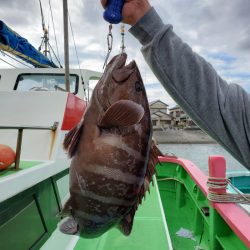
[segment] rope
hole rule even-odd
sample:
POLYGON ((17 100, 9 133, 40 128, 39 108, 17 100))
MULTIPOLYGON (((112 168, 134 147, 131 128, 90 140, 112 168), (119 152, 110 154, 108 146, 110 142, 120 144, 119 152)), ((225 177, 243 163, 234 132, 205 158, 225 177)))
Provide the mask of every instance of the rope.
POLYGON ((58 45, 57 38, 55 30, 55 28, 53 14, 51 5, 51 1, 49 0, 49 4, 50 8, 51 16, 53 28, 53 32, 54 34, 56 46, 57 52, 57 57, 54 52, 53 50, 53 52, 61 68, 62 68, 62 66, 60 60, 58 45))
MULTIPOLYGON (((14 60, 19 63, 29 68, 33 68, 28 65, 18 60, 14 57, 13 57, 1 50, 1 53, 5 56, 7 56, 13 60, 14 60)), ((1 60, 12 66, 16 68, 16 67, 2 59, 1 60)))
POLYGON ((87 100, 88 100, 86 91, 85 86, 85 84, 83 80, 82 70, 81 70, 79 58, 76 46, 76 42, 75 41, 73 29, 70 16, 69 12, 68 11, 68 16, 71 30, 73 41, 76 55, 79 69, 80 73, 83 86, 84 93, 86 101, 87 100))
POLYGON ((207 185, 209 188, 216 189, 220 189, 227 188, 227 187, 229 184, 236 193, 237 194, 227 193, 223 194, 219 194, 210 190, 209 189, 208 197, 207 197, 210 201, 214 202, 223 203, 233 203, 250 204, 250 194, 244 194, 242 193, 236 188, 232 185, 229 179, 225 178, 208 177, 207 185))
POLYGON ((60 59, 57 58, 57 56, 54 51, 52 46, 51 46, 49 42, 49 48, 50 48, 58 63, 61 69, 62 67, 62 66, 60 62, 60 59))
POLYGON ((10 63, 1 58, 0 59, 1 60, 7 64, 15 68, 18 68, 16 67, 10 63))
MULTIPOLYGON (((220 194, 213 192, 210 189, 207 197, 210 201, 214 202, 223 203, 233 203, 250 204, 250 194, 244 194, 242 193, 236 188, 231 184, 230 180, 225 178, 221 178, 209 177, 207 184, 208 188, 219 189, 227 188, 228 185, 230 185, 236 193, 236 194, 227 193, 223 194, 220 194)), ((169 181, 171 180, 184 184, 183 182, 178 179, 174 178, 164 178, 156 180, 159 181, 169 181)))
POLYGON ((41 15, 42 19, 42 26, 44 32, 45 29, 45 24, 43 11, 42 7, 41 0, 39 0, 40 6, 41 15))

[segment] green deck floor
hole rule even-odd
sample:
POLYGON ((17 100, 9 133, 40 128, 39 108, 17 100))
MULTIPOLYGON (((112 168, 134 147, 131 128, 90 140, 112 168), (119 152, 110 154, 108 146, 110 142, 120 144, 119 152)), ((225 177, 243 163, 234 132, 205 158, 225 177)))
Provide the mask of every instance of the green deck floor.
POLYGON ((82 250, 86 249, 91 250, 133 250, 165 250, 169 249, 168 246, 167 238, 162 215, 158 196, 156 187, 151 187, 151 191, 149 195, 147 192, 146 198, 141 205, 138 210, 135 217, 133 228, 131 235, 127 237, 120 233, 120 231, 116 228, 112 229, 102 236, 98 238, 94 239, 88 239, 80 238, 75 246, 74 250, 82 250))
POLYGON ((216 210, 211 206, 205 195, 184 168, 177 164, 173 163, 163 163, 157 166, 157 177, 159 189, 167 222, 171 239, 173 244, 173 249, 180 250, 192 250, 196 249, 209 250, 244 250, 248 249, 245 245, 216 210), (182 231, 182 233, 179 237, 176 233, 182 231))
POLYGON ((36 166, 42 163, 43 162, 37 161, 21 161, 20 164, 19 170, 15 170, 14 167, 15 166, 10 166, 8 169, 4 170, 0 170, 0 178, 3 177, 13 174, 17 173, 17 172, 31 168, 36 166))
POLYGON ((155 186, 150 188, 150 194, 147 192, 146 198, 139 207, 135 217, 132 231, 130 236, 126 237, 116 228, 113 228, 103 235, 97 238, 91 239, 81 238, 78 236, 70 236, 62 234, 57 228, 49 240, 45 243, 41 249, 44 250, 60 249, 89 250, 166 250, 170 249, 168 244, 172 245, 168 242, 166 229, 164 225, 165 221, 163 214, 157 187, 155 186), (73 246, 69 247, 70 242, 73 238, 73 242, 77 241, 77 244, 73 243, 73 246))
POLYGON ((181 208, 177 208, 176 203, 176 197, 175 195, 163 190, 161 190, 161 198, 165 201, 163 204, 164 209, 166 214, 166 218, 168 222, 169 228, 169 230, 171 234, 171 238, 174 243, 174 249, 176 249, 180 250, 185 248, 186 249, 195 249, 195 248, 199 243, 199 237, 196 236, 194 240, 188 238, 182 237, 177 236, 176 234, 181 228, 193 231, 193 226, 192 224, 194 220, 193 216, 194 212, 194 208, 189 204, 181 208))

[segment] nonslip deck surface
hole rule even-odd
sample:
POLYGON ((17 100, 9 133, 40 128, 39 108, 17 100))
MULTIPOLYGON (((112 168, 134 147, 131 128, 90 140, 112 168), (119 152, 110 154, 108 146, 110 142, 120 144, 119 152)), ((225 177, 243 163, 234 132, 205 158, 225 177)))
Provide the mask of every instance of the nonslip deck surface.
POLYGON ((31 168, 36 166, 42 163, 43 162, 37 161, 21 161, 20 164, 20 166, 18 170, 16 170, 14 169, 14 165, 9 167, 8 169, 4 170, 0 170, 0 178, 3 177, 13 174, 17 173, 17 172, 31 168))
POLYGON ((124 236, 117 228, 113 228, 103 235, 97 238, 91 239, 82 238, 78 236, 71 236, 63 234, 57 228, 50 238, 43 246, 41 250, 61 249, 88 250, 157 250, 168 250, 171 243, 168 242, 168 233, 165 226, 165 218, 162 212, 161 202, 158 193, 158 186, 152 187, 151 185, 150 192, 146 194, 146 199, 142 201, 142 205, 140 205, 136 214, 134 221, 133 229, 129 237, 124 236))
POLYGON ((150 194, 148 192, 146 195, 146 199, 143 201, 136 214, 134 221, 133 229, 130 236, 126 237, 116 228, 113 228, 101 237, 94 239, 88 239, 80 238, 75 246, 74 250, 90 249, 101 250, 141 250, 139 249, 148 250, 164 250, 169 249, 167 240, 166 233, 164 226, 163 218, 160 207, 159 198, 157 194, 157 187, 151 187, 150 194))

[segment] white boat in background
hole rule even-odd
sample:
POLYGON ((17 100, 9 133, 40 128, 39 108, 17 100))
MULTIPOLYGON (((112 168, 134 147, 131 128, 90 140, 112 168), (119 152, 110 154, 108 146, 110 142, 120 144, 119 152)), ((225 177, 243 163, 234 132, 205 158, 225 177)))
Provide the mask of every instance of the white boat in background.
POLYGON ((87 105, 84 89, 92 79, 100 79, 101 73, 88 70, 70 70, 70 93, 64 91, 64 69, 58 68, 37 68, 33 69, 0 69, 0 143, 11 147, 17 151, 16 166, 12 166, 0 173, 0 249, 27 249, 34 245, 37 249, 57 226, 58 219, 56 217, 68 193, 68 176, 69 160, 62 148, 62 142, 66 133, 79 122, 87 105), (14 241, 9 240, 9 233, 17 235, 14 241), (85 84, 83 87, 82 78, 85 84), (15 248, 18 242, 19 247, 15 248))
POLYGON ((0 69, 0 143, 9 146, 16 151, 16 162, 7 169, 0 172, 0 249, 6 250, 39 249, 55 230, 60 219, 57 216, 69 193, 68 169, 70 161, 61 146, 66 133, 80 121, 86 108, 89 97, 89 82, 100 78, 103 73, 82 69, 69 69, 69 92, 66 91, 65 78, 65 69, 59 68, 31 45, 26 44, 27 40, 18 35, 2 22, 0 22, 0 49, 10 53, 32 64, 38 68, 22 68, 0 69), (15 235, 12 241, 10 238, 10 234, 15 235))

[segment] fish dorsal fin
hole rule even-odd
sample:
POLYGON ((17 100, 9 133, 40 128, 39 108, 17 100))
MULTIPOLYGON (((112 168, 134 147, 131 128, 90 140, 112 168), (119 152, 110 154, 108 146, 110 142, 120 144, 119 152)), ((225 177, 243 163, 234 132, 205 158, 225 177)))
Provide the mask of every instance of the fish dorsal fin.
POLYGON ((140 105, 132 101, 128 100, 120 100, 111 105, 104 114, 100 121, 98 125, 101 127, 105 128, 109 128, 117 126, 130 126, 140 122, 144 114, 144 108, 140 105))
POLYGON ((64 140, 63 145, 64 149, 67 151, 70 158, 73 157, 77 149, 80 139, 83 130, 84 124, 82 120, 81 122, 67 133, 64 140))

